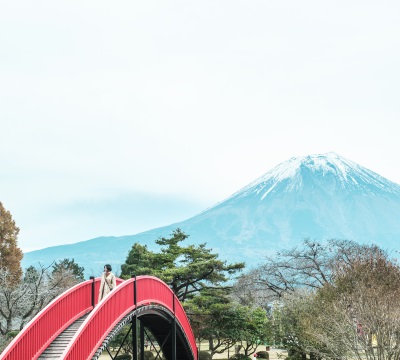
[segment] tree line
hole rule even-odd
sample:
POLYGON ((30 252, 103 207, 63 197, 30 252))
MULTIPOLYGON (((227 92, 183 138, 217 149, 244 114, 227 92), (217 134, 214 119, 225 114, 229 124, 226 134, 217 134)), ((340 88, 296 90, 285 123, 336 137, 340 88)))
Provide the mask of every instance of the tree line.
POLYGON ((303 246, 284 251, 271 258, 267 258, 263 265, 242 277, 242 283, 259 292, 261 296, 279 304, 280 335, 284 345, 289 351, 289 358, 296 359, 395 359, 400 359, 400 268, 396 259, 391 257, 388 252, 373 244, 362 245, 352 241, 331 240, 323 244, 308 240, 303 241, 303 246))

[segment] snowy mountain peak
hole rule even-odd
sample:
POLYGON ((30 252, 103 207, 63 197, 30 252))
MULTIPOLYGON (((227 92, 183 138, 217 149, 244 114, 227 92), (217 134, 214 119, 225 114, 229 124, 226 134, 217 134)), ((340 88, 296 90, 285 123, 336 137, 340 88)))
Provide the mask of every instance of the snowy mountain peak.
POLYGON ((321 172, 324 174, 333 173, 343 179, 347 179, 349 173, 357 171, 360 166, 340 156, 333 152, 331 152, 324 154, 318 154, 299 157, 294 157, 278 165, 264 175, 253 182, 253 185, 272 178, 276 181, 281 181, 285 179, 294 177, 302 168, 307 168, 314 172, 321 172))
POLYGON ((358 190, 362 192, 375 193, 386 193, 399 194, 400 186, 386 179, 372 171, 338 155, 333 152, 322 154, 317 154, 299 157, 294 157, 278 165, 233 195, 231 198, 236 198, 254 194, 262 200, 278 190, 288 192, 293 191, 297 191, 305 186, 329 187, 330 191, 334 188, 351 191, 358 190))

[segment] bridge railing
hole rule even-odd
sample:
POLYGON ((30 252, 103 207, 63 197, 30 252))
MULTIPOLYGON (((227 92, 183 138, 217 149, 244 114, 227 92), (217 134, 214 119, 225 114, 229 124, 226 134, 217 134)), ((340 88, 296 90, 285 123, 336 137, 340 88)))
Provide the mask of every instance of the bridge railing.
POLYGON ((168 310, 176 316, 186 336, 192 349, 197 356, 197 345, 189 321, 181 303, 170 288, 158 278, 147 276, 139 276, 137 279, 137 296, 136 296, 138 305, 148 302, 155 302, 163 304, 168 310))
POLYGON ((87 280, 71 288, 56 298, 51 302, 34 317, 12 341, 0 356, 1 360, 27 359, 36 359, 41 353, 53 340, 56 336, 77 319, 92 309, 92 288, 93 280, 87 280))
MULTIPOLYGON (((58 335, 77 319, 92 310, 97 301, 100 284, 100 278, 96 278, 78 284, 64 292, 52 301, 33 318, 10 343, 0 356, 0 360, 8 360, 37 359, 40 355, 58 335)), ((117 279, 117 284, 121 283, 123 279, 117 279)))
POLYGON ((188 318, 183 308, 181 303, 176 299, 175 304, 175 314, 176 318, 178 318, 181 325, 186 335, 191 347, 194 352, 195 356, 196 359, 198 355, 197 350, 196 338, 195 340, 195 338, 188 318))
POLYGON ((197 348, 193 333, 188 320, 182 306, 169 287, 163 282, 157 278, 149 276, 140 276, 136 278, 136 286, 135 285, 135 278, 127 280, 119 286, 101 302, 96 307, 81 326, 80 330, 71 341, 69 346, 65 351, 62 358, 66 360, 74 360, 91 359, 106 337, 119 322, 135 308, 135 300, 137 306, 153 303, 160 304, 174 314, 174 307, 177 320, 181 325, 186 335, 196 360, 197 357, 197 348), (136 287, 136 295, 134 291, 136 287))
POLYGON ((71 341, 70 346, 67 348, 62 356, 63 359, 75 359, 77 360, 90 359, 101 345, 105 337, 123 317, 127 314, 134 308, 133 279, 125 281, 101 301, 87 318, 81 326, 80 330, 71 341))
POLYGON ((100 278, 89 280, 76 285, 59 296, 50 303, 28 323, 26 327, 17 335, 0 356, 0 360, 22 360, 29 359, 36 360, 40 355, 60 333, 76 320, 85 314, 91 311, 78 332, 71 341, 62 358, 75 360, 90 359, 116 324, 137 306, 153 303, 162 305, 174 315, 185 333, 196 360, 197 358, 197 349, 195 339, 190 325, 182 306, 170 288, 163 282, 157 278, 149 276, 141 276, 125 281, 117 278, 117 288, 93 309, 93 305, 96 305, 100 282, 100 278), (136 295, 134 291, 136 287, 136 295))

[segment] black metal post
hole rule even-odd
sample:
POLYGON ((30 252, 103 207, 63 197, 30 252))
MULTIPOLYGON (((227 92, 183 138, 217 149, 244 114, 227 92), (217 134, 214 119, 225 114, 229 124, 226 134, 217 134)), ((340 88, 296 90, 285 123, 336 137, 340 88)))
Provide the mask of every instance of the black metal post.
MULTIPOLYGON (((132 321, 132 336, 133 360, 138 360, 138 343, 137 328, 138 322, 137 315, 134 315, 132 321)), ((135 311, 136 311, 137 303, 137 298, 136 294, 137 290, 136 283, 136 275, 131 275, 132 278, 134 278, 133 289, 133 298, 135 307, 135 311)))
POLYGON ((175 304, 175 295, 172 291, 173 301, 173 318, 171 338, 172 340, 172 360, 176 360, 176 323, 175 304))
POLYGON ((91 302, 93 309, 95 305, 95 278, 94 276, 90 276, 90 280, 92 280, 91 293, 91 302))
POLYGON ((144 360, 144 350, 145 338, 144 340, 145 335, 144 326, 142 322, 140 320, 140 360, 144 360))

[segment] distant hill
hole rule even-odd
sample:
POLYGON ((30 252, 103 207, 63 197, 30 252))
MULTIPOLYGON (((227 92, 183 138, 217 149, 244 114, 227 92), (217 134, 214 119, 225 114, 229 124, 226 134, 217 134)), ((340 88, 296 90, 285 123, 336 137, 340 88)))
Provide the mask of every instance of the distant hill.
POLYGON ((387 249, 397 248, 400 237, 400 186, 361 166, 334 153, 288 159, 228 198, 197 215, 184 221, 133 235, 118 237, 102 237, 73 244, 51 247, 26 253, 22 262, 23 267, 34 265, 39 261, 48 265, 51 261, 66 258, 74 258, 77 263, 85 267, 85 275, 98 275, 105 263, 111 263, 118 272, 134 242, 148 245, 150 249, 155 249, 154 240, 161 236, 168 237, 177 226, 190 235, 188 242, 196 244, 206 242, 208 247, 219 254, 221 259, 231 262, 240 261, 253 265, 261 261, 260 255, 270 253, 280 249, 294 246, 307 237, 321 241, 332 238, 353 240, 365 243, 373 242, 387 249))

